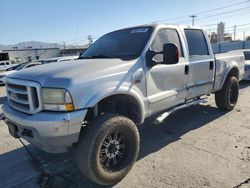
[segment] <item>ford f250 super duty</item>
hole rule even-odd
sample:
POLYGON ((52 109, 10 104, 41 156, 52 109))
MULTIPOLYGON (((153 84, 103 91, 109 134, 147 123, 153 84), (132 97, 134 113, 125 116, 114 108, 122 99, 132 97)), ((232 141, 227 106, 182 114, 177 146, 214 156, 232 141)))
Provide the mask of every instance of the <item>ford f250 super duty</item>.
POLYGON ((7 100, 3 106, 3 113, 11 135, 17 138, 21 137, 44 151, 55 153, 67 152, 71 147, 75 154, 75 158, 79 168, 84 175, 95 183, 103 185, 109 185, 119 182, 129 172, 136 160, 139 150, 139 133, 136 126, 142 124, 146 118, 155 115, 157 123, 161 122, 171 113, 182 108, 205 101, 203 96, 214 92, 217 106, 222 110, 232 110, 237 102, 239 90, 238 82, 244 73, 244 58, 243 53, 235 52, 214 55, 207 35, 202 29, 194 27, 156 24, 127 28, 109 33, 101 37, 82 54, 77 60, 44 65, 39 66, 8 75, 5 81, 7 94, 7 100))

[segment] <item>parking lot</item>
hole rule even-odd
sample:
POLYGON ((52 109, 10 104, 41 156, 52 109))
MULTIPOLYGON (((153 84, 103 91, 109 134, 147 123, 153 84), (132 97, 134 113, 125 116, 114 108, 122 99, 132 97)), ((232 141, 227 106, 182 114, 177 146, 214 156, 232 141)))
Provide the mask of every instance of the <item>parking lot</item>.
MULTIPOLYGON (((118 184, 113 187, 191 187, 195 188, 206 187, 239 187, 243 188, 250 187, 250 83, 245 82, 240 84, 240 94, 239 101, 235 109, 231 112, 227 113, 219 111, 216 107, 214 103, 213 95, 209 97, 210 102, 206 104, 194 106, 177 112, 169 117, 165 122, 160 125, 154 125, 153 120, 149 120, 139 127, 141 139, 140 151, 138 160, 130 173, 118 184)), ((9 134, 5 123, 1 120, 0 125, 0 187, 94 187, 98 187, 81 176, 72 158, 74 153, 70 152, 64 154, 51 154, 45 153, 34 148, 24 141, 27 149, 23 146, 19 140, 12 138, 9 134)), ((4 87, 0 87, 0 103, 3 104, 5 97, 4 87)))

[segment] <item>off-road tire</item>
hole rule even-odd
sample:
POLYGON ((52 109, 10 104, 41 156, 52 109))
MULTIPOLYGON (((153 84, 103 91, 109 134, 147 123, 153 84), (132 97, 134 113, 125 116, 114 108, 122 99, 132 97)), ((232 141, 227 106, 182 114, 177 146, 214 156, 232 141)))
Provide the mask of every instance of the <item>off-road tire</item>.
MULTIPOLYGON (((84 176, 93 182, 100 185, 113 185, 117 183, 126 176, 131 169, 137 158, 139 150, 139 135, 138 130, 134 122, 126 117, 113 114, 103 114, 93 120, 88 126, 84 128, 83 132, 80 137, 79 141, 75 149, 75 157, 77 165, 84 176), (121 167, 114 170, 109 170, 105 169, 105 165, 101 164, 101 150, 106 140, 108 135, 112 135, 112 132, 118 132, 123 136, 125 148, 127 148, 123 150, 126 151, 126 156, 124 153, 124 160, 120 159, 121 167), (124 163, 122 166, 122 161, 124 163)), ((115 167, 116 162, 112 161, 115 167)))
POLYGON ((238 81, 236 77, 229 77, 225 82, 221 90, 215 93, 215 101, 217 106, 220 110, 227 111, 233 110, 236 105, 236 104, 238 100, 239 90, 239 86, 238 81))

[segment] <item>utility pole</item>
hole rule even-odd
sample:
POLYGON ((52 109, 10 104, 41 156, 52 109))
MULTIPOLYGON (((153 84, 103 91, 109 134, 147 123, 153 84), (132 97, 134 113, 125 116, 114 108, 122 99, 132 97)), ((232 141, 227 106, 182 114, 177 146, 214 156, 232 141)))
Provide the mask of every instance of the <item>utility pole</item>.
POLYGON ((234 25, 234 42, 236 39, 236 27, 238 26, 234 25))
POLYGON ((209 37, 211 40, 211 29, 209 24, 209 37))
POLYGON ((93 39, 91 35, 88 35, 89 46, 91 46, 92 42, 93 44, 93 39))
POLYGON ((192 18, 192 26, 194 26, 194 19, 198 16, 193 15, 189 16, 192 18))
POLYGON ((243 42, 245 39, 245 31, 243 31, 243 42))
POLYGON ((66 49, 66 45, 64 41, 63 43, 64 49, 66 49))

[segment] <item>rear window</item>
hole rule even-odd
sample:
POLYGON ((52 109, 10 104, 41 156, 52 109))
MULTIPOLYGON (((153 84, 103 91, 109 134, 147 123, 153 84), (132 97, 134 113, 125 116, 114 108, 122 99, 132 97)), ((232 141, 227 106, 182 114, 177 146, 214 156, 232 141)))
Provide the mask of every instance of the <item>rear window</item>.
POLYGON ((202 31, 201 30, 189 29, 185 29, 185 33, 188 45, 189 50, 189 54, 190 56, 199 55, 209 55, 209 53, 206 40, 204 35, 202 31))

